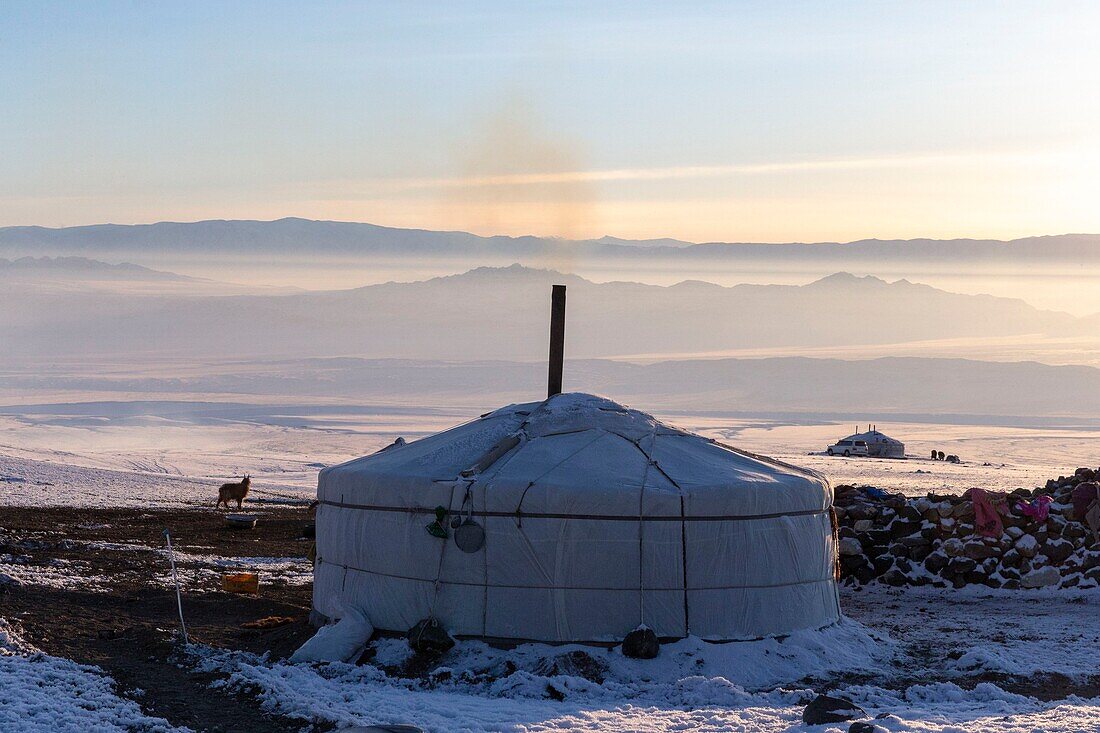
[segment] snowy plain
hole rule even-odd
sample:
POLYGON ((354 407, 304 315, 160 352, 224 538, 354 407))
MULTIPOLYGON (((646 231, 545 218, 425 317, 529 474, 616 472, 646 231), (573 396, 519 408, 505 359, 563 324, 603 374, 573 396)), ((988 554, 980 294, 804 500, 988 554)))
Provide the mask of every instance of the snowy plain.
MULTIPOLYGON (((465 406, 341 405, 315 402, 288 403, 185 403, 164 401, 63 403, 0 409, 0 505, 150 507, 213 504, 217 486, 247 472, 253 476, 256 500, 308 500, 314 493, 320 468, 371 453, 401 436, 409 440, 452 427, 500 405, 489 396, 484 409, 465 406)), ((972 486, 998 490, 1038 486, 1081 465, 1095 465, 1100 447, 1100 427, 1071 425, 1039 427, 946 424, 931 421, 878 425, 881 430, 906 441, 907 461, 824 456, 825 447, 858 427, 846 422, 809 422, 715 414, 657 414, 666 421, 748 450, 820 471, 835 484, 873 485, 907 494, 960 493, 972 486), (932 448, 962 456, 963 464, 955 465, 925 459, 932 448)))
MULTIPOLYGON (((258 697, 268 711, 303 724, 411 723, 432 731, 673 731, 847 731, 847 724, 804 728, 801 711, 816 691, 830 690, 862 705, 882 730, 923 732, 970 731, 1100 731, 1100 700, 1095 693, 1096 650, 1100 648, 1100 591, 965 591, 874 588, 841 591, 847 621, 831 629, 748 643, 710 645, 691 638, 665 647, 656 663, 631 662, 614 651, 592 652, 608 664, 602 685, 543 665, 569 649, 531 645, 504 653, 476 642, 461 642, 427 681, 404 680, 370 665, 293 665, 241 652, 196 648, 191 663, 220 677, 215 685, 258 697), (1015 693, 1014 680, 1058 677, 1049 700, 1015 693)), ((154 402, 140 407, 127 403, 77 410, 69 407, 0 416, 0 505, 171 508, 213 506, 217 484, 248 471, 257 478, 252 499, 261 511, 265 502, 309 501, 319 468, 376 450, 400 435, 410 440, 465 421, 479 411, 463 407, 338 409, 331 405, 253 405, 248 409, 166 407, 154 402)), ((910 423, 879 427, 905 440, 916 457, 935 447, 964 456, 960 466, 925 460, 886 461, 821 456, 824 445, 856 428, 846 423, 804 424, 730 416, 670 414, 667 420, 726 442, 824 472, 834 483, 865 483, 908 493, 1038 485, 1079 465, 1095 465, 1100 439, 1092 429, 910 423)), ((97 670, 9 645, 0 660, 12 676, 36 680, 0 698, 0 731, 5 715, 92 716, 66 729, 159 731, 172 729, 142 714, 137 705, 97 670)), ((301 558, 225 558, 189 547, 178 556, 186 589, 199 590, 223 567, 264 564, 285 583, 309 582, 308 568, 301 558)), ((22 582, 107 592, 112 579, 89 576, 77 565, 28 568, 13 558, 0 558, 1 569, 22 582)), ((397 665, 407 652, 400 641, 380 641, 375 659, 397 665)), ((132 546, 118 551, 155 551, 132 546)))

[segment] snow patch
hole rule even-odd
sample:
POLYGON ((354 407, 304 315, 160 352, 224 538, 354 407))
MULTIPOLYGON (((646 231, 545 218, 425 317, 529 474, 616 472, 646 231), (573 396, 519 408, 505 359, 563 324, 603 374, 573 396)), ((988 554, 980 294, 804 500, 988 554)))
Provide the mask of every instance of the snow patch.
POLYGON ((146 716, 135 702, 120 698, 116 693, 116 683, 99 668, 44 654, 25 641, 8 621, 0 617, 0 731, 19 731, 23 733, 57 733, 61 731, 93 731, 97 733, 184 733, 190 729, 174 727, 164 719, 146 716))

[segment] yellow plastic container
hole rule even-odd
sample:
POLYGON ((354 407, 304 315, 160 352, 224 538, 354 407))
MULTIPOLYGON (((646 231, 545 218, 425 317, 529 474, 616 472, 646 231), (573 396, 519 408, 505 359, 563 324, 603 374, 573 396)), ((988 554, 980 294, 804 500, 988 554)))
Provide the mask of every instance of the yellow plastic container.
POLYGON ((258 594, 259 586, 258 574, 254 572, 245 572, 235 571, 222 574, 222 589, 227 592, 242 594, 258 594))

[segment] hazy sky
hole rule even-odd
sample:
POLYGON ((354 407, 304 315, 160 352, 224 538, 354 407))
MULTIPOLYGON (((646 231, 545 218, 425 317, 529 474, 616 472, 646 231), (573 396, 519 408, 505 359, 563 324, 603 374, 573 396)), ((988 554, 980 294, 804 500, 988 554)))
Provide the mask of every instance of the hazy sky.
POLYGON ((0 226, 297 216, 495 233, 773 241, 935 236, 1003 237, 1100 230, 1100 4, 1083 2, 617 3, 55 3, 4 1, 0 12, 0 226))

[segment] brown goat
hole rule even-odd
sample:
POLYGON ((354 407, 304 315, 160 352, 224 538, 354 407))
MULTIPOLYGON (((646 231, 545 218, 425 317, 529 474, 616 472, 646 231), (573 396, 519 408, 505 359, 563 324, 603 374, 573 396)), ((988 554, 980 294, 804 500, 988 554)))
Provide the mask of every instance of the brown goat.
POLYGON ((242 507, 243 500, 247 497, 249 492, 251 481, 250 475, 246 474, 241 482, 237 483, 228 483, 224 484, 219 488, 218 497, 218 501, 215 506, 217 509, 223 502, 228 510, 230 501, 236 499, 239 511, 242 507))

